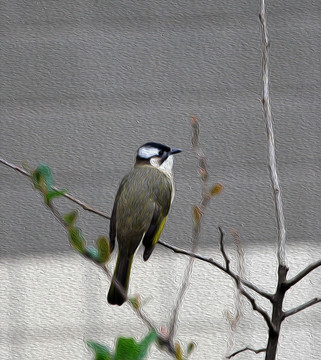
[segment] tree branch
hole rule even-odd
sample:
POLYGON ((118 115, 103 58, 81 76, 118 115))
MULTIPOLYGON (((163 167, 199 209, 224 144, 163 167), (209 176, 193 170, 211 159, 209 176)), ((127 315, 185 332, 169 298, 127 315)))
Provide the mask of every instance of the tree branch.
POLYGON ((316 297, 301 305, 290 310, 284 312, 283 317, 284 320, 285 318, 293 315, 315 304, 319 302, 321 302, 321 297, 316 297))
MULTIPOLYGON (((223 256, 225 263, 225 268, 228 274, 230 271, 230 261, 225 251, 224 244, 224 233, 221 227, 219 227, 220 235, 220 250, 223 256)), ((239 282, 238 278, 237 281, 239 282)))
POLYGON ((250 351, 255 353, 257 354, 263 352, 267 351, 266 350, 266 348, 256 349, 258 350, 248 347, 246 347, 233 353, 229 356, 228 355, 227 359, 230 359, 235 356, 241 353, 246 351, 250 351))
POLYGON ((246 297, 251 304, 254 311, 258 312, 264 319, 270 331, 274 331, 274 327, 272 323, 271 319, 269 315, 265 310, 258 306, 255 300, 249 293, 244 290, 244 288, 240 287, 240 291, 242 295, 246 297))
POLYGON ((286 267, 286 257, 285 253, 286 235, 285 220, 283 210, 283 205, 277 170, 273 125, 270 100, 269 87, 269 53, 270 43, 268 37, 268 33, 265 12, 265 1, 261 0, 261 10, 259 16, 262 28, 263 56, 262 62, 263 84, 263 97, 262 101, 263 103, 264 117, 266 128, 268 143, 268 164, 271 183, 273 191, 278 233, 278 259, 279 265, 286 267))
POLYGON ((321 259, 309 265, 295 276, 284 283, 284 286, 288 289, 297 283, 310 273, 312 271, 321 266, 321 259))

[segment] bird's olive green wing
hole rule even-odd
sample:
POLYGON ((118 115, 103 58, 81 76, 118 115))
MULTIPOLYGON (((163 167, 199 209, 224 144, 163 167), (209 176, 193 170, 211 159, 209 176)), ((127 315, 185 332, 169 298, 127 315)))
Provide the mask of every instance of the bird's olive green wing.
POLYGON ((122 181, 120 185, 115 199, 111 217, 110 222, 109 238, 110 240, 110 251, 112 252, 114 248, 115 244, 116 234, 116 218, 117 206, 118 200, 122 192, 124 185, 127 180, 127 176, 125 176, 122 181))
POLYGON ((143 239, 143 244, 145 247, 143 258, 146 262, 147 261, 151 254, 160 236, 164 226, 166 218, 161 213, 160 209, 158 205, 156 205, 155 208, 151 223, 143 239))
POLYGON ((116 218, 117 202, 115 201, 111 217, 110 222, 109 238, 110 244, 110 252, 112 252, 115 246, 116 230, 116 218))
POLYGON ((155 192, 155 205, 153 214, 150 225, 148 229, 145 234, 142 242, 145 247, 143 258, 146 262, 148 260, 162 232, 170 206, 171 202, 172 190, 172 185, 165 175, 162 183, 155 192))

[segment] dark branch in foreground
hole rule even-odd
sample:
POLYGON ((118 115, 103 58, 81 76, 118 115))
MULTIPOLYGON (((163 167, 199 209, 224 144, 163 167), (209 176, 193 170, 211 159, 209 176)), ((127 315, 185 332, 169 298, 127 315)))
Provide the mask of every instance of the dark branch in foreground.
POLYGON ((255 353, 257 354, 263 352, 267 351, 266 350, 266 348, 258 349, 257 350, 255 349, 249 348, 251 347, 246 347, 246 348, 239 350, 235 352, 226 358, 229 359, 230 359, 235 356, 241 353, 246 351, 250 351, 255 353))
POLYGON ((295 314, 315 304, 319 302, 321 302, 321 297, 316 297, 305 303, 301 305, 290 310, 284 312, 283 317, 284 320, 285 318, 295 314))
MULTIPOLYGON (((227 272, 230 272, 230 261, 225 251, 224 244, 224 233, 221 227, 219 227, 220 235, 220 250, 223 256, 225 263, 225 267, 227 272)), ((237 282, 240 282, 238 279, 237 282)))
POLYGON ((274 327, 272 323, 271 319, 268 313, 260 307, 257 304, 254 298, 248 293, 243 289, 245 288, 240 288, 240 290, 241 294, 247 298, 251 304, 254 311, 256 311, 261 314, 267 324, 270 331, 274 331, 274 327))

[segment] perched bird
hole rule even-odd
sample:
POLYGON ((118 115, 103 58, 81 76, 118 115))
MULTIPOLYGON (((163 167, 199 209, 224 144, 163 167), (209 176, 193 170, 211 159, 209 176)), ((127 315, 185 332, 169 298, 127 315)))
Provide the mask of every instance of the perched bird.
POLYGON ((173 166, 173 155, 182 151, 158 143, 150 142, 141 146, 138 150, 134 167, 122 180, 117 193, 115 200, 110 223, 110 248, 112 252, 115 245, 115 239, 117 238, 119 250, 117 261, 108 295, 108 303, 113 304, 121 305, 126 300, 131 267, 134 255, 141 241, 145 248, 143 255, 144 261, 148 260, 162 232, 170 207, 174 195, 173 176, 172 170, 173 166), (122 290, 121 291, 118 285, 122 286, 122 290))

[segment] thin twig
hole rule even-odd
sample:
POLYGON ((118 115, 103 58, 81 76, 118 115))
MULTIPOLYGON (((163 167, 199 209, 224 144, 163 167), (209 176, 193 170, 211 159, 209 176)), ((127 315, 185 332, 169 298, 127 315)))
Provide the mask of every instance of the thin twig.
POLYGON ((312 271, 321 266, 321 259, 309 265, 300 272, 295 276, 284 283, 287 289, 291 287, 297 283, 310 273, 312 271))
MULTIPOLYGON (((242 247, 241 244, 239 236, 236 230, 233 230, 232 233, 234 240, 235 245, 237 249, 238 259, 238 272, 240 279, 244 278, 244 252, 242 247)), ((239 318, 242 316, 241 307, 240 289, 238 287, 238 291, 236 301, 237 313, 239 318)), ((239 281, 240 285, 241 284, 243 282, 239 281)))
POLYGON ((49 204, 47 204, 48 207, 59 222, 67 229, 68 229, 68 225, 63 218, 59 212, 54 206, 52 202, 49 202, 49 204))
POLYGON ((274 327, 272 323, 271 319, 268 313, 263 309, 259 306, 257 304, 255 300, 244 288, 240 288, 240 291, 242 295, 246 297, 251 304, 254 311, 258 312, 264 319, 269 329, 270 330, 274 331, 274 327))
MULTIPOLYGON (((238 285, 235 299, 235 306, 236 310, 235 314, 229 311, 226 312, 226 315, 229 322, 230 327, 230 331, 229 336, 227 340, 227 348, 225 354, 225 359, 230 354, 234 343, 236 330, 239 323, 243 315, 242 308, 242 294, 238 285)), ((236 230, 232 230, 232 233, 238 256, 237 261, 238 270, 237 271, 241 279, 244 277, 244 252, 242 248, 239 236, 236 230)), ((241 281, 236 283, 241 286, 241 281)))
MULTIPOLYGON (((71 195, 67 193, 65 193, 61 196, 63 196, 82 207, 85 210, 94 213, 107 219, 110 220, 110 216, 104 213, 89 206, 85 203, 77 199, 71 195)), ((13 169, 26 176, 30 178, 31 174, 25 170, 15 165, 10 163, 2 158, 0 158, 0 163, 1 163, 13 169)), ((57 188, 53 186, 52 188, 58 191, 58 189, 57 188)))
POLYGON ((261 0, 261 10, 259 16, 262 28, 263 56, 262 62, 263 84, 263 100, 262 98, 264 113, 264 118, 266 126, 268 145, 268 164, 271 183, 273 190, 278 233, 278 259, 279 265, 286 267, 286 257, 285 253, 286 235, 285 220, 283 210, 283 205, 279 183, 276 160, 276 155, 274 137, 273 125, 269 89, 269 53, 270 43, 268 38, 268 34, 265 11, 265 4, 264 0, 261 0))
POLYGON ((30 174, 25 170, 15 165, 10 163, 2 158, 0 158, 0 162, 5 165, 15 170, 28 177, 30 177, 30 174))
MULTIPOLYGON (((208 173, 206 165, 206 159, 204 154, 202 150, 199 145, 199 124, 197 118, 193 117, 191 120, 192 124, 192 143, 194 151, 199 161, 199 172, 201 176, 202 186, 201 203, 193 209, 197 212, 197 219, 194 218, 193 230, 192 239, 192 253, 196 252, 198 247, 200 230, 201 220, 203 215, 211 196, 207 188, 208 173)), ((189 262, 185 270, 183 280, 178 296, 176 304, 173 310, 172 315, 169 326, 169 340, 172 344, 175 333, 176 326, 178 318, 179 311, 186 291, 189 284, 194 261, 195 257, 190 257, 189 262)))
POLYGON ((248 347, 246 347, 233 353, 229 356, 228 355, 227 359, 230 359, 235 356, 241 353, 246 351, 250 351, 255 353, 257 354, 263 352, 267 351, 266 350, 266 348, 259 349, 255 349, 248 347))
POLYGON ((321 297, 315 297, 309 301, 299 306, 284 312, 283 317, 284 320, 285 318, 293 315, 315 304, 319 302, 321 302, 321 297))
POLYGON ((222 254, 225 261, 225 268, 227 272, 228 274, 230 270, 230 261, 226 253, 224 246, 224 233, 221 227, 219 227, 220 235, 220 250, 222 254))

